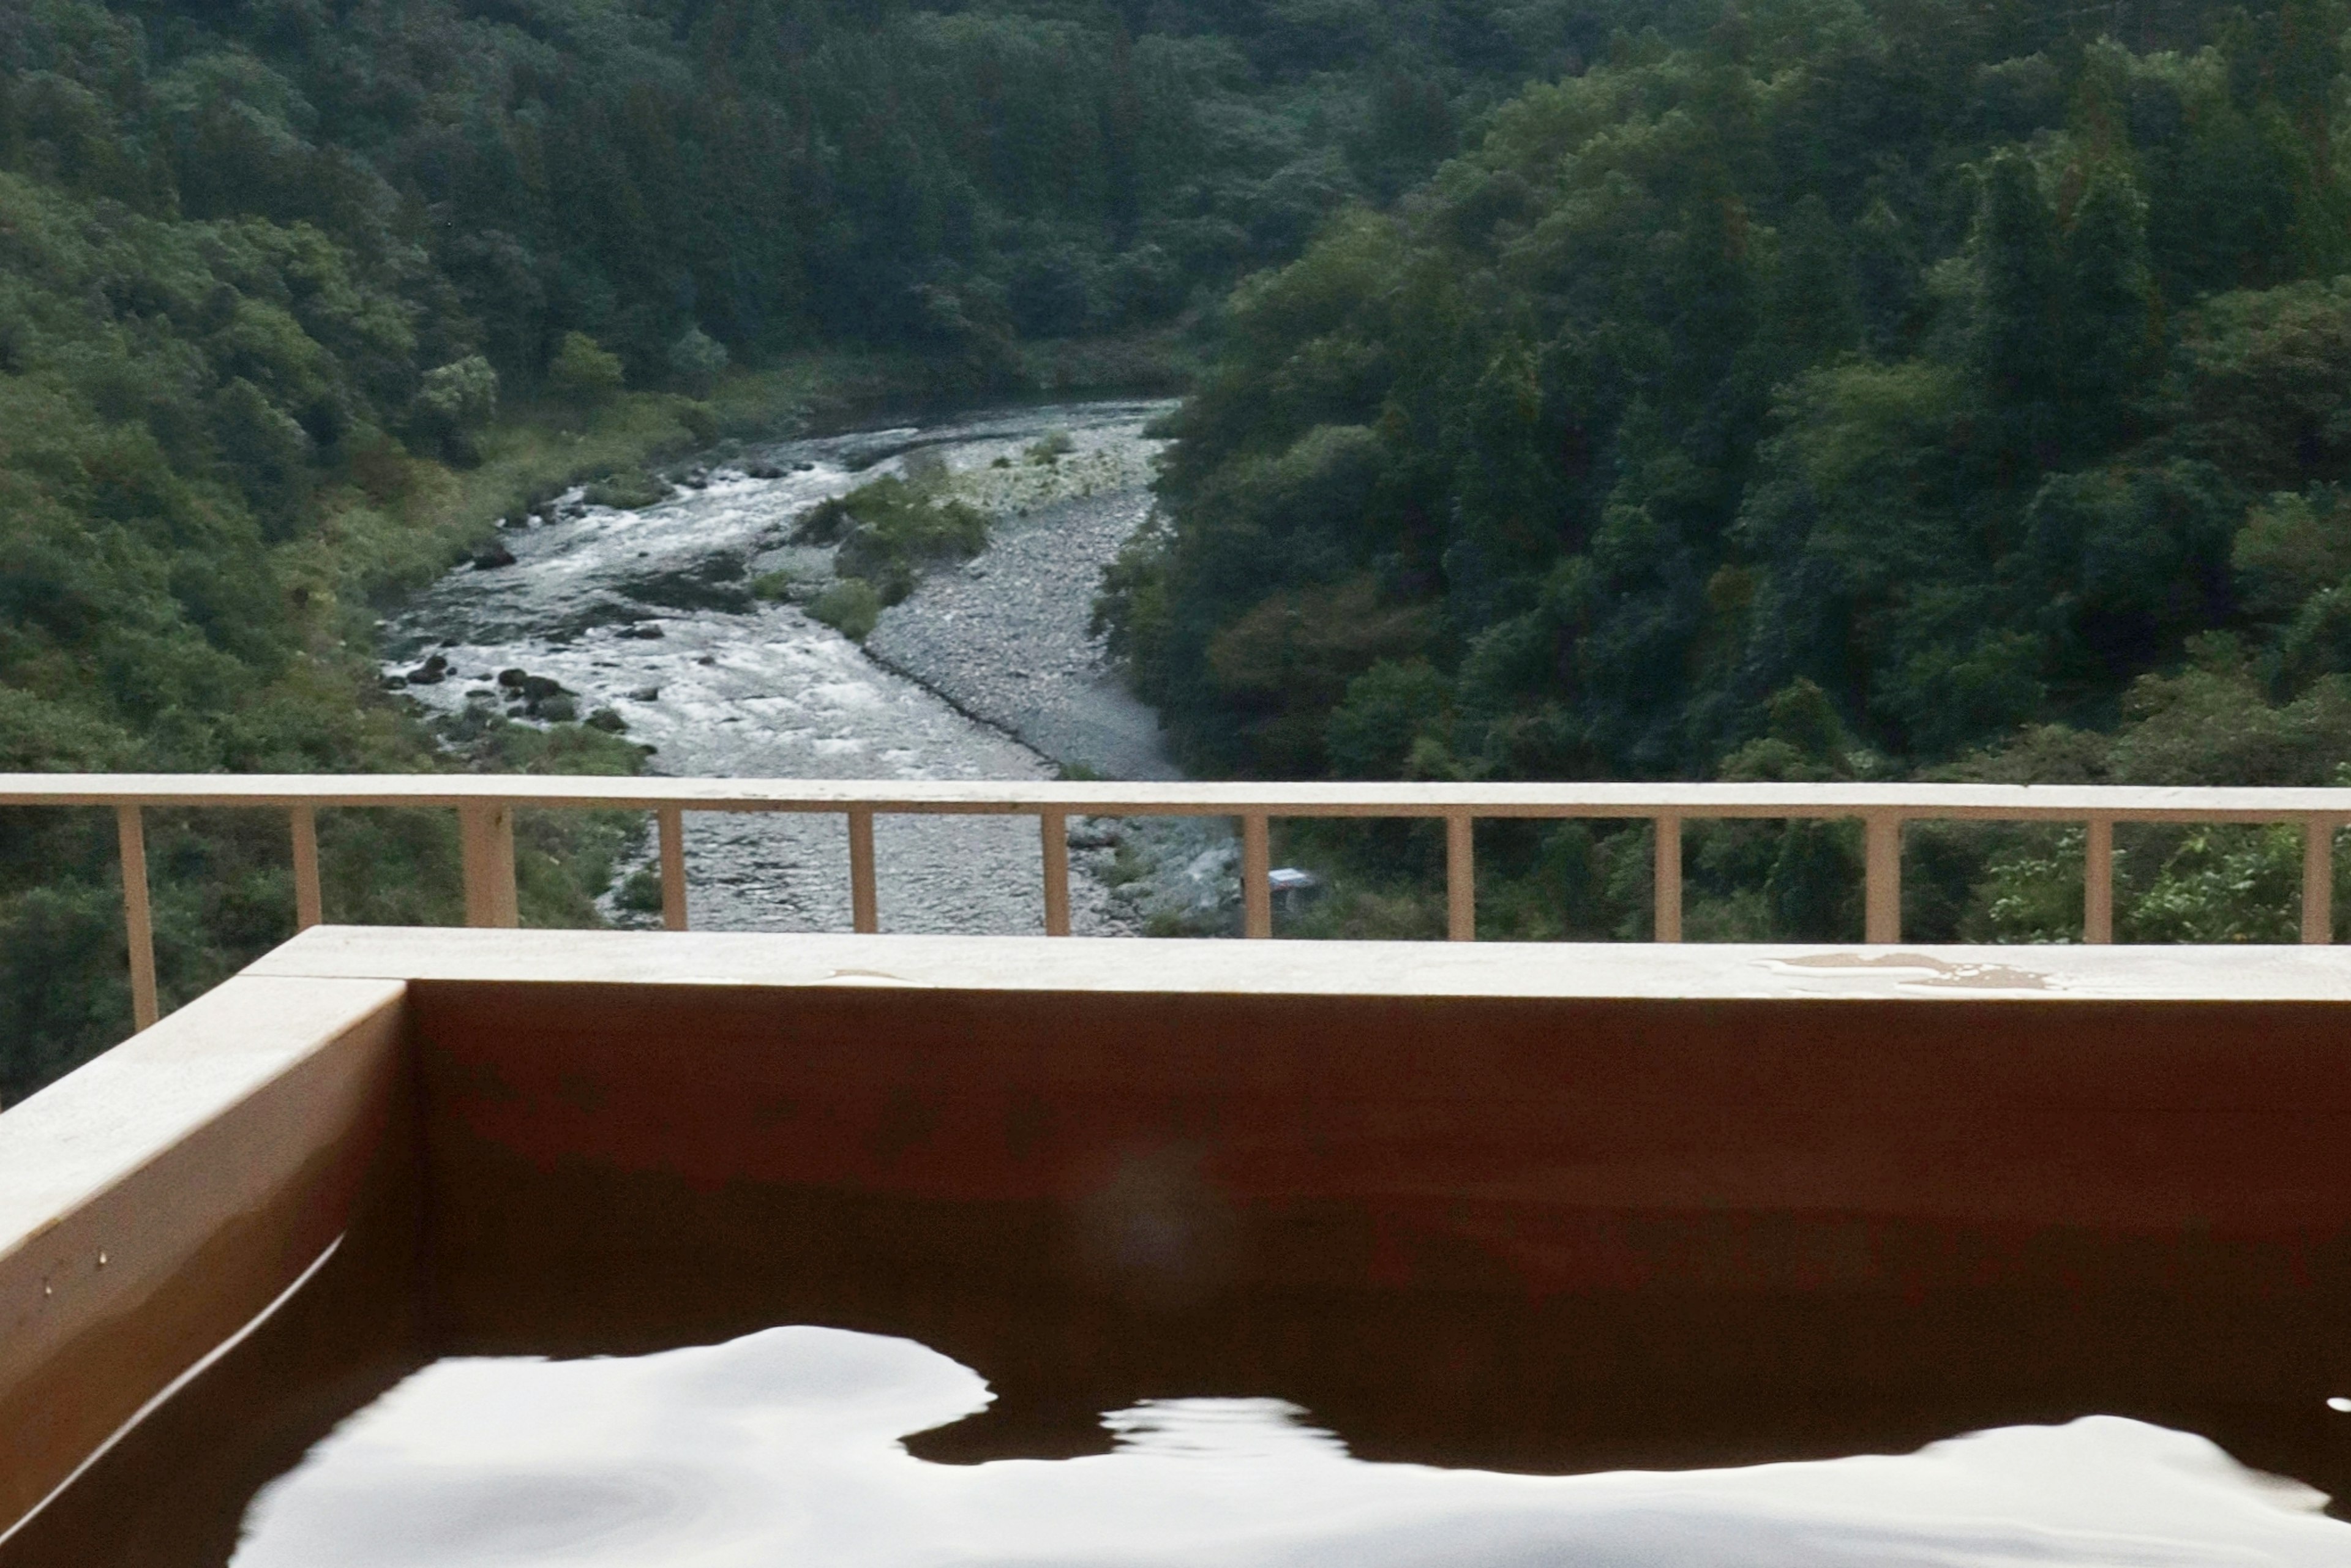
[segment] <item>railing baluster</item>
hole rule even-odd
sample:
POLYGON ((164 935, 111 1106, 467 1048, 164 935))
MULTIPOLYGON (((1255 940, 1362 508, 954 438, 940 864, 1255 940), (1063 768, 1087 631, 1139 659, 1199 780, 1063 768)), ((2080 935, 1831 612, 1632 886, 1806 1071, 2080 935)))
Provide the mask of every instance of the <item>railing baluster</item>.
POLYGON ((2113 942, 2113 824, 2109 819, 2092 819, 2086 824, 2085 866, 2085 943, 2104 946, 2113 942))
POLYGON ((2333 819, 2314 818, 2305 821, 2302 898, 2301 941, 2308 946, 2332 943, 2333 843, 2336 824, 2333 819))
POLYGON ((475 927, 515 927, 519 924, 511 806, 503 801, 484 801, 466 804, 459 809, 466 925, 475 927))
POLYGON ((664 923, 666 930, 682 931, 688 929, 688 909, 682 808, 664 805, 656 811, 664 923))
POLYGON ((1455 811, 1447 816, 1447 938, 1454 941, 1473 941, 1476 936, 1475 916, 1474 818, 1466 812, 1455 811))
POLYGON ((123 803, 116 807, 134 1027, 141 1031, 156 1023, 160 1015, 141 808, 123 803))
POLYGON ((1654 910, 1653 940, 1662 943, 1680 943, 1683 939, 1682 818, 1677 814, 1661 814, 1654 819, 1654 910))
POLYGON ((298 932, 323 923, 322 900, 315 808, 306 803, 290 808, 291 854, 298 932))
POLYGON ((848 813, 849 843, 851 866, 852 928, 856 933, 872 934, 878 932, 878 908, 876 893, 872 810, 862 807, 851 809, 848 813))
POLYGON ((1272 936, 1269 817, 1262 813, 1250 813, 1242 818, 1243 855, 1242 862, 1244 937, 1267 938, 1272 936))
POLYGON ((1071 916, 1067 816, 1063 812, 1046 810, 1040 814, 1041 843, 1045 934, 1050 936, 1071 936, 1071 916))
POLYGON ((1874 945, 1890 945, 1901 941, 1901 840, 1903 819, 1895 815, 1875 814, 1865 818, 1865 942, 1874 945))

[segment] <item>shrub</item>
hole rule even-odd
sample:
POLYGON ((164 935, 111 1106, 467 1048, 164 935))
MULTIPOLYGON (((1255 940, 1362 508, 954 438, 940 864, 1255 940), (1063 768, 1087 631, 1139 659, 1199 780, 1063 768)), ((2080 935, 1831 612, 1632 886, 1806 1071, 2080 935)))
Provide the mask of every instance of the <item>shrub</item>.
POLYGON ((475 354, 427 371, 409 410, 411 433, 449 461, 468 466, 479 459, 473 434, 496 417, 498 381, 496 370, 486 358, 475 354))
POLYGON ((584 332, 566 332, 548 366, 547 383, 551 394, 585 408, 608 400, 622 390, 623 382, 622 364, 618 356, 606 350, 584 332))
POLYGON ((726 347, 695 326, 691 326, 669 345, 666 355, 670 371, 680 387, 697 398, 705 397, 730 360, 726 347))
POLYGON ((591 504, 621 509, 636 509, 653 505, 667 498, 672 486, 656 476, 641 469, 618 470, 586 487, 583 497, 591 504))
POLYGON ((614 894, 614 902, 621 908, 641 914, 659 914, 663 908, 663 887, 658 873, 649 868, 639 868, 624 879, 614 894))
POLYGON ((880 594, 872 585, 862 579, 852 577, 839 580, 821 593, 810 607, 810 615, 853 641, 862 642, 873 628, 883 604, 880 594))
POLYGON ((795 536, 804 542, 838 545, 836 565, 844 577, 862 578, 879 592, 883 603, 896 603, 910 592, 919 569, 932 562, 969 558, 986 547, 987 528, 987 516, 962 502, 939 500, 901 479, 887 476, 811 509, 799 522, 795 536))
POLYGON ((1326 753, 1334 777, 1364 779, 1422 777, 1441 768, 1421 766, 1443 756, 1450 743, 1453 696, 1449 682, 1424 658, 1404 661, 1381 660, 1348 684, 1344 700, 1332 710, 1326 725, 1326 753))

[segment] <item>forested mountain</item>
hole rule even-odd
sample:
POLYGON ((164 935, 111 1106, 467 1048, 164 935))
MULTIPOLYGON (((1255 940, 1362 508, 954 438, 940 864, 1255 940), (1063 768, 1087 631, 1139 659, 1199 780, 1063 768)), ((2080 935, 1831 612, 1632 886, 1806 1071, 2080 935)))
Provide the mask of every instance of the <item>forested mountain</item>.
MULTIPOLYGON (((1479 141, 1394 209, 1340 217, 1301 260, 1240 287, 1220 362, 1183 411, 1163 489, 1174 523, 1130 552, 1102 607, 1145 694, 1163 706, 1199 766, 1249 774, 1501 778, 1983 777, 2248 783, 2331 782, 2351 742, 2351 189, 2345 163, 2343 12, 2331 3, 2158 9, 1823 0, 1724 7, 1702 35, 1621 37, 1582 75, 1532 88, 1496 114, 1479 141)), ((1835 843, 1815 832, 1723 849, 1725 861, 1781 877, 1774 901, 1725 920, 1747 935, 1834 934, 1855 919, 1835 843)), ((1985 880, 1981 855, 1917 890, 1914 930, 2063 931, 2064 893, 1985 880)), ((2262 930, 2292 870, 2202 841, 2165 875, 2270 880, 2221 936, 2262 930)))
MULTIPOLYGON (((1249 270, 1294 256, 1331 212, 1389 200, 1458 150, 1462 129, 1531 78, 1578 71, 1616 26, 1611 0, 1191 0, 943 5, 788 0, 6 0, 0 4, 0 768, 263 769, 632 766, 634 750, 573 726, 429 736, 377 692, 371 628, 381 598, 445 567, 471 534, 590 460, 709 439, 714 377, 819 350, 885 350, 919 369, 908 389, 971 395, 1018 384, 1024 340, 1192 330, 1249 270)), ((0 812, 0 1097, 13 1097, 128 1028, 111 825, 98 814, 0 812)), ((153 853, 165 997, 187 996, 288 929, 282 824, 156 814, 153 853)), ((349 919, 445 917, 455 898, 449 825, 344 813, 326 821, 329 912, 349 919)), ((524 846, 526 910, 538 920, 582 918, 610 835, 532 830, 524 846)))

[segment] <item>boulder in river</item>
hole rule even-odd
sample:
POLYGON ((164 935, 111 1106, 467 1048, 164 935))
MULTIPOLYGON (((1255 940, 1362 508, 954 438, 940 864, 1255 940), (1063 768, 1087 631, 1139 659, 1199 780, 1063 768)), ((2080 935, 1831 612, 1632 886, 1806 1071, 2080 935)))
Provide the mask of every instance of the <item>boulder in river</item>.
POLYGON ((617 634, 622 637, 643 640, 658 640, 665 637, 665 632, 658 622, 640 622, 623 629, 617 634))
POLYGON ((748 478, 762 480, 772 480, 783 477, 785 470, 774 463, 759 462, 746 465, 743 471, 748 478))
POLYGON ((431 655, 420 665, 406 674, 405 684, 411 685, 428 685, 439 684, 446 678, 450 661, 444 655, 436 653, 431 655))
POLYGON ((584 722, 590 727, 608 733, 616 734, 622 732, 628 727, 626 722, 621 715, 610 707, 603 707, 591 712, 584 722))
POLYGON ((475 553, 472 559, 472 565, 477 571, 513 566, 517 561, 515 555, 501 543, 492 542, 475 553))
POLYGON ((633 689, 627 694, 629 700, 645 703, 652 703, 659 700, 662 689, 659 685, 648 685, 633 689))
POLYGON ((511 667, 499 671, 496 678, 498 685, 511 689, 519 689, 528 677, 528 674, 522 667, 511 667))

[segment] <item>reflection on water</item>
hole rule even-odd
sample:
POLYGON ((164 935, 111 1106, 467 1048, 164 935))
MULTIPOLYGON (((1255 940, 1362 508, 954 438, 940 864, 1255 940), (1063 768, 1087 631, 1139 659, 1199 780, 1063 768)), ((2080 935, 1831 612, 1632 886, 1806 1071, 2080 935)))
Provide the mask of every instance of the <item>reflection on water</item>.
POLYGON ((1978 1432, 1911 1453, 1687 1471, 1532 1476, 1358 1460, 1297 1406, 1267 1398, 1154 1399, 1103 1416, 1114 1446, 1099 1456, 944 1465, 915 1457, 900 1439, 978 1413, 992 1398, 980 1375, 910 1340, 834 1329, 787 1326, 711 1346, 579 1361, 474 1356, 433 1364, 350 1419, 253 1502, 234 1568, 465 1568, 946 1564, 1489 1565, 1953 1568, 1960 1564, 2339 1564, 2351 1560, 2351 1526, 2320 1516, 2318 1493, 2244 1469, 2203 1438, 2116 1416, 1978 1432))

